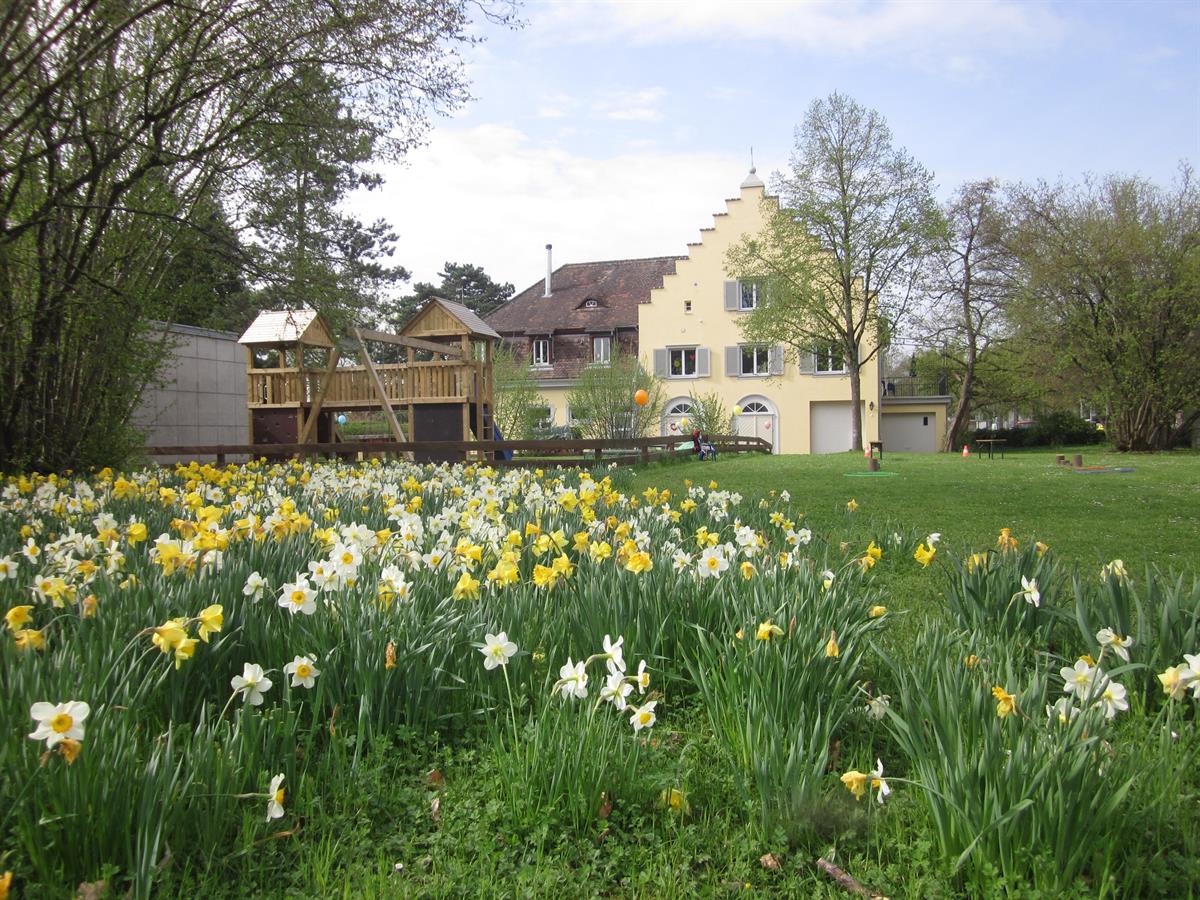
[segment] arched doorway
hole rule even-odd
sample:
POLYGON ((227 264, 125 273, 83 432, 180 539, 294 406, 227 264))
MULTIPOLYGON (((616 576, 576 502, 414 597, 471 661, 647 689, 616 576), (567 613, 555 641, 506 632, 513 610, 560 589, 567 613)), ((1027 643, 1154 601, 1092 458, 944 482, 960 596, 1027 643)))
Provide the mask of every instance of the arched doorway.
POLYGON ((681 397, 670 401, 665 405, 661 428, 662 435, 668 437, 690 438, 693 428, 692 424, 694 407, 690 397, 681 397))
POLYGON ((741 407, 741 412, 736 418, 736 433, 743 436, 759 437, 771 443, 773 453, 778 453, 779 444, 778 427, 778 414, 774 405, 766 398, 756 394, 742 399, 737 405, 741 407))

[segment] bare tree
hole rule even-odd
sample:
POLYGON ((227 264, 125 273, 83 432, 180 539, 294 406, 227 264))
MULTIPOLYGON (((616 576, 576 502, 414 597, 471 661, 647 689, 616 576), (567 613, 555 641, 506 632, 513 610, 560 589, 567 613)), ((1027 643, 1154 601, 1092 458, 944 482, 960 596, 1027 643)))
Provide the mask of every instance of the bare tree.
MULTIPOLYGON (((941 225, 932 193, 932 176, 904 150, 893 146, 892 133, 881 115, 836 92, 826 99, 814 101, 796 135, 796 146, 788 172, 773 179, 782 205, 767 210, 767 223, 761 235, 747 236, 727 254, 726 266, 732 275, 764 278, 766 290, 756 309, 744 318, 743 330, 748 340, 788 345, 793 356, 832 344, 840 353, 850 378, 852 410, 862 409, 860 367, 875 355, 890 323, 900 320, 907 309, 921 259, 941 225)), ((861 416, 852 414, 852 447, 862 449, 861 416)))
POLYGON ((1012 265, 1002 246, 1004 212, 997 183, 991 179, 964 184, 942 210, 947 226, 927 259, 922 283, 930 304, 916 324, 919 342, 936 350, 956 376, 958 395, 942 448, 949 451, 958 446, 969 421, 976 392, 979 358, 1004 331, 1003 302, 1013 292, 1012 265))

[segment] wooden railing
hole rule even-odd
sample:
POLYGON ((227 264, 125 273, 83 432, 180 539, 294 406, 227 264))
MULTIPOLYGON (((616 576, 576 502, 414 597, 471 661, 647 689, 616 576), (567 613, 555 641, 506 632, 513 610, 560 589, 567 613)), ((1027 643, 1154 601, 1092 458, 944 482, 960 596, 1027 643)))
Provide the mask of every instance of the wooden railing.
MULTIPOLYGON (((482 363, 455 361, 431 361, 405 364, 379 364, 375 366, 389 401, 395 404, 441 400, 477 399, 488 396, 487 374, 482 363)), ((275 370, 250 370, 247 380, 247 401, 250 407, 312 403, 319 393, 324 372, 279 369, 275 370)), ((379 401, 371 377, 365 367, 354 366, 334 369, 324 400, 324 407, 377 405, 379 401)))
MULTIPOLYGON (((655 459, 685 457, 691 454, 690 442, 668 437, 609 440, 587 439, 556 441, 515 440, 505 441, 431 441, 409 442, 383 441, 355 441, 331 443, 170 446, 155 446, 143 448, 147 456, 215 457, 219 465, 230 455, 259 456, 341 456, 374 453, 389 455, 429 452, 461 452, 465 454, 482 454, 490 465, 540 465, 589 466, 601 463, 627 464, 649 462, 655 459), (511 460, 498 459, 496 455, 506 451, 522 454, 511 460)), ((761 438, 736 435, 718 435, 707 438, 721 453, 771 453, 771 443, 761 438)))

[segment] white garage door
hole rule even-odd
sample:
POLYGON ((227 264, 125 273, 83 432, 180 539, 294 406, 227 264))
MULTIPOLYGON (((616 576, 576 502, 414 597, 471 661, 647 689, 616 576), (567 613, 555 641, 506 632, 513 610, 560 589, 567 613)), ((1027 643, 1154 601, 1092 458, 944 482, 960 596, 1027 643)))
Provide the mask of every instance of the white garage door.
POLYGON ((893 413, 881 415, 881 438, 886 452, 937 452, 936 417, 930 414, 914 413, 893 413))
POLYGON ((812 454, 818 454, 843 452, 851 449, 851 404, 847 402, 813 402, 810 407, 811 438, 810 443, 812 454))

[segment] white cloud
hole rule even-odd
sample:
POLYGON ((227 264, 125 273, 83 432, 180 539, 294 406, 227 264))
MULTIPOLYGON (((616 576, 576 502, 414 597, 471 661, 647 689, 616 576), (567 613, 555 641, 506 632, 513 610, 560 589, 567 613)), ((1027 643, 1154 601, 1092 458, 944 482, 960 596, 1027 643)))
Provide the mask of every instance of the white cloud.
POLYGON ((400 236, 395 259, 413 271, 415 280, 434 281, 445 260, 481 265, 495 280, 512 282, 520 291, 544 275, 545 243, 553 243, 555 263, 682 254, 715 213, 724 211, 723 199, 736 196, 745 171, 745 161, 714 153, 671 153, 640 149, 609 158, 589 157, 530 140, 512 126, 489 124, 466 128, 439 128, 429 145, 410 153, 407 166, 389 169, 384 188, 357 196, 351 208, 364 219, 387 218, 400 236))
POLYGON ((666 95, 666 90, 658 86, 634 91, 605 92, 593 104, 593 111, 608 119, 620 121, 637 121, 646 122, 657 121, 662 118, 662 113, 658 106, 660 102, 666 95))
POLYGON ((726 0, 641 0, 637 2, 605 2, 601 0, 559 0, 534 7, 529 17, 533 31, 542 41, 601 42, 616 40, 645 45, 709 40, 766 41, 799 47, 830 55, 912 51, 936 48, 962 56, 966 47, 1004 47, 1015 49, 1058 43, 1066 34, 1066 23, 1045 3, 1004 0, 974 0, 970 2, 945 2, 941 0, 809 0, 805 3, 782 0, 731 3, 726 0))

